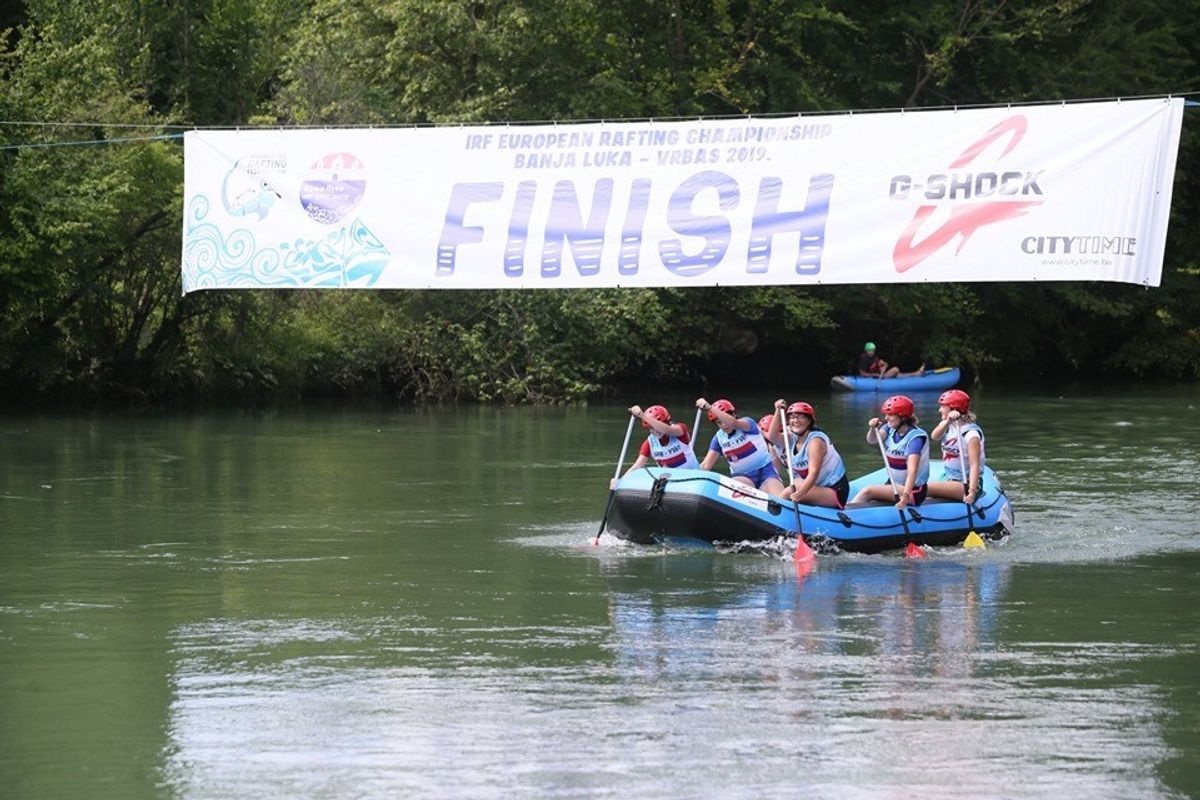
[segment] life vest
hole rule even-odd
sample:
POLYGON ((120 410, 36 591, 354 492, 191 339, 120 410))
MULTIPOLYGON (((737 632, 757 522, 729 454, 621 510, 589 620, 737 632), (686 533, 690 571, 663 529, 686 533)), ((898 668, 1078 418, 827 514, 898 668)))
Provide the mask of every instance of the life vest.
POLYGON ((651 456, 661 468, 675 468, 698 469, 699 463, 693 451, 690 441, 685 442, 680 438, 672 436, 663 437, 657 434, 652 434, 647 440, 651 456), (666 438, 666 444, 661 440, 666 438))
POLYGON ((819 476, 815 485, 824 487, 835 486, 846 474, 843 461, 828 435, 818 430, 812 430, 807 432, 803 440, 794 444, 791 456, 791 466, 796 480, 807 479, 809 472, 808 446, 814 437, 822 439, 826 444, 826 453, 820 465, 819 476))
POLYGON ((930 470, 929 459, 929 438, 927 433, 918 427, 912 425, 907 432, 897 440, 894 431, 890 426, 885 426, 884 448, 889 468, 889 477, 898 488, 907 482, 908 462, 907 449, 909 442, 918 437, 925 437, 925 442, 920 454, 916 477, 913 486, 914 491, 918 490, 928 482, 930 470))
MULTIPOLYGON (((970 470, 969 457, 966 450, 962 450, 962 461, 960 462, 960 445, 954 423, 950 423, 945 435, 941 442, 944 476, 946 480, 961 482, 965 480, 961 467, 965 463, 970 470)), ((966 423, 961 425, 961 431, 964 436, 970 431, 978 431, 980 446, 980 453, 979 464, 981 472, 986 461, 985 454, 985 438, 981 427, 975 423, 966 423)))
POLYGON ((766 442, 754 421, 749 417, 742 417, 752 425, 748 432, 736 428, 729 434, 719 428, 712 442, 718 447, 728 461, 731 475, 740 475, 749 473, 769 465, 771 461, 766 442))
POLYGON ((860 359, 860 370, 871 373, 879 373, 883 371, 883 360, 877 357, 872 357, 869 359, 864 357, 860 359))

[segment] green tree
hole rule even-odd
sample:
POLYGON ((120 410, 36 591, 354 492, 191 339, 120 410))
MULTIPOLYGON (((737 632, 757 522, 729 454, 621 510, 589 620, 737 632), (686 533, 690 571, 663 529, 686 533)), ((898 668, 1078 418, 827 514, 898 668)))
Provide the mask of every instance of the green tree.
MULTIPOLYGON (((894 360, 955 361, 988 376, 1123 374, 1195 379, 1200 373, 1199 185, 1187 179, 1200 157, 1200 140, 1190 116, 1184 132, 1162 291, 1108 284, 766 287, 577 292, 205 292, 179 297, 181 151, 176 141, 0 150, 0 376, 8 387, 41 393, 235 397, 380 392, 419 398, 456 397, 512 402, 574 400, 632 380, 739 380, 783 365, 813 376, 842 370, 865 337, 886 341, 894 360)), ((100 6, 80 0, 31 0, 0 13, 0 25, 11 25, 0 47, 0 118, 57 122, 56 126, 0 126, 0 142, 27 145, 161 135, 168 125, 459 123, 764 113, 1007 102, 1195 90, 1200 36, 1200 0, 937 0, 921 5, 835 0, 618 0, 597 5, 579 0, 122 0, 100 6)))

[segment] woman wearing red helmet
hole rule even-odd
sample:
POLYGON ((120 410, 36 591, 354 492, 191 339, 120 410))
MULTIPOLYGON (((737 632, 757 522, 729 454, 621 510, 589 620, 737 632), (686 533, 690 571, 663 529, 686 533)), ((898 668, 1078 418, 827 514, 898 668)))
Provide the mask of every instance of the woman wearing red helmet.
POLYGON ((767 448, 776 471, 780 476, 782 481, 786 476, 786 467, 781 456, 784 449, 782 437, 777 431, 772 433, 772 427, 775 422, 776 415, 765 415, 759 419, 757 424, 767 444, 767 448))
POLYGON ((855 498, 854 502, 872 501, 879 502, 895 501, 896 507, 902 509, 908 504, 919 505, 926 499, 929 474, 929 435, 918 426, 913 401, 906 396, 898 395, 886 399, 881 407, 885 425, 878 417, 870 419, 866 437, 868 442, 874 444, 882 440, 888 469, 889 483, 864 487, 855 498))
POLYGON ((718 430, 710 442, 708 453, 700 464, 700 469, 711 470, 720 455, 724 455, 729 465, 730 475, 737 481, 748 484, 776 496, 780 495, 784 487, 772 459, 765 439, 759 427, 750 416, 737 417, 735 407, 729 400, 723 399, 710 403, 703 398, 697 398, 696 407, 707 411, 709 419, 717 424, 718 430))
POLYGON ((692 448, 690 435, 686 423, 673 423, 668 409, 661 405, 653 405, 644 410, 638 405, 629 407, 629 414, 642 420, 642 426, 651 432, 641 446, 638 456, 626 474, 630 473, 645 466, 651 458, 661 467, 679 469, 697 469, 699 464, 692 448))
MULTIPOLYGON (((798 402, 787 405, 783 398, 775 402, 776 409, 786 409, 790 449, 788 456, 791 461, 793 484, 784 490, 782 497, 806 504, 835 508, 843 508, 848 497, 849 483, 843 461, 828 435, 817 427, 814 408, 806 402, 798 402)), ((773 418, 770 433, 774 434, 779 425, 777 413, 773 418)))
POLYGON ((966 392, 955 389, 943 393, 938 400, 938 409, 942 419, 930 434, 933 440, 941 443, 943 470, 940 480, 929 482, 929 495, 974 504, 980 488, 982 468, 986 462, 985 451, 985 438, 981 427, 977 424, 975 413, 970 410, 970 397, 966 392), (969 476, 964 476, 962 468, 965 461, 969 476))

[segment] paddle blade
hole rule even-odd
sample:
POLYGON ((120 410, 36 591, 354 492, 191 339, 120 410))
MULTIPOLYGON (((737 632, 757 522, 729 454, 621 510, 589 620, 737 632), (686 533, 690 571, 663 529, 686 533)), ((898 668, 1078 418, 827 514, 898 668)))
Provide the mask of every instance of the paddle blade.
POLYGON ((815 562, 815 553, 806 542, 803 536, 797 536, 797 544, 793 556, 795 562, 799 571, 801 564, 811 564, 815 562))
POLYGON ((922 548, 913 542, 910 542, 905 549, 904 554, 904 558, 926 558, 926 553, 922 548))
POLYGON ((965 548, 976 549, 986 549, 985 541, 975 532, 971 530, 961 545, 965 548))
POLYGON ((815 558, 811 558, 804 560, 798 558, 794 558, 794 562, 795 570, 798 582, 802 580, 814 571, 816 564, 815 558))

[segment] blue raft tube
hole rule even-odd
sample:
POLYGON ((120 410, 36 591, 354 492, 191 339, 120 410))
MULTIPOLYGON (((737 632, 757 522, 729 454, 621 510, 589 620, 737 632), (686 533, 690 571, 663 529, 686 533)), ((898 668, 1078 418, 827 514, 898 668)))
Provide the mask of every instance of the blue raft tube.
POLYGON ((951 388, 959 383, 962 371, 957 367, 943 367, 932 370, 927 370, 923 376, 912 376, 885 378, 846 375, 836 376, 831 379, 831 386, 834 390, 856 392, 870 392, 892 394, 911 392, 938 391, 951 388))
MULTIPOLYGON (((621 478, 617 484, 607 530, 619 538, 641 544, 669 543, 694 544, 698 541, 717 546, 763 543, 797 535, 795 503, 770 496, 716 472, 648 466, 621 478)), ((1010 535, 1014 528, 1014 512, 996 474, 985 465, 982 476, 982 492, 972 506, 970 520, 964 502, 936 499, 899 511, 892 504, 852 503, 842 510, 802 504, 798 505, 805 540, 818 551, 875 553, 907 547, 909 543, 934 546, 957 545, 972 531, 993 541, 1010 535)), ((852 481, 849 496, 854 497, 863 486, 887 482, 884 468, 852 481)))

